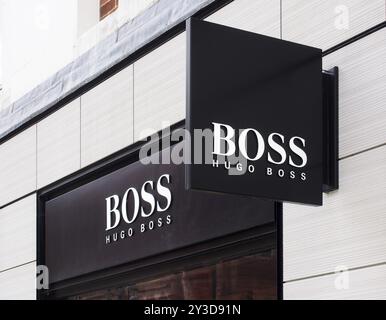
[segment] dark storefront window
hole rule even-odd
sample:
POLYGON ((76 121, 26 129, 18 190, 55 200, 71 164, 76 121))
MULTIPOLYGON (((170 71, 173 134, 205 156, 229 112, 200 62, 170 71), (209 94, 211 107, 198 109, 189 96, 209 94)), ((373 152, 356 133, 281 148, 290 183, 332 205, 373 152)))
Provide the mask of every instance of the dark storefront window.
POLYGON ((72 296, 68 299, 83 300, 138 300, 193 299, 203 299, 207 300, 226 299, 241 299, 248 300, 277 299, 276 262, 276 250, 270 250, 228 260, 224 259, 212 264, 152 278, 144 281, 123 285, 119 287, 103 289, 72 296))

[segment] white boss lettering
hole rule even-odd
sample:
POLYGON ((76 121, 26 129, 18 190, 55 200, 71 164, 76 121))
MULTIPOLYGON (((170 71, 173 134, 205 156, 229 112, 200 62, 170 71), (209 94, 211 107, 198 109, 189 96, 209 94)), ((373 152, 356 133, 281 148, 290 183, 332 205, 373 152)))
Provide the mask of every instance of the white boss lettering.
POLYGON ((169 209, 169 206, 170 208, 172 198, 170 189, 162 185, 162 180, 165 179, 166 179, 167 182, 170 183, 170 176, 169 174, 165 174, 160 177, 157 182, 157 192, 167 200, 167 203, 165 207, 163 208, 162 209, 158 201, 157 202, 157 211, 159 212, 163 212, 169 209))
POLYGON ((118 225, 120 221, 120 214, 118 209, 119 203, 119 196, 117 195, 113 195, 113 196, 106 198, 106 231, 113 229, 118 226, 118 225), (114 214, 115 220, 114 224, 112 226, 112 214, 114 214), (114 203, 113 207, 112 203, 114 203))
POLYGON ((257 130, 253 129, 246 129, 241 132, 239 139, 239 146, 241 154, 247 159, 253 161, 255 161, 259 159, 263 156, 265 149, 265 145, 264 140, 262 136, 257 130), (256 136, 257 142, 257 153, 254 158, 249 157, 247 150, 247 136, 249 132, 251 132, 256 136))
POLYGON ((275 142, 274 138, 275 136, 279 137, 282 143, 284 144, 285 138, 284 140, 284 136, 278 133, 271 133, 268 138, 268 142, 269 146, 281 156, 281 160, 279 161, 277 161, 273 160, 273 159, 270 152, 268 154, 268 160, 270 163, 277 164, 281 164, 285 163, 287 156, 285 149, 279 144, 276 142, 275 142))
POLYGON ((293 161, 291 155, 289 158, 289 162, 292 166, 300 168, 305 166, 307 163, 307 156, 305 152, 295 144, 295 141, 298 140, 301 142, 303 147, 305 147, 305 141, 303 138, 299 137, 294 137, 290 139, 290 141, 289 145, 291 150, 302 159, 302 163, 298 165, 293 161))
POLYGON ((125 222, 129 224, 133 223, 136 219, 138 215, 139 207, 139 195, 136 189, 134 188, 129 188, 125 193, 122 199, 122 209, 121 207, 122 216, 125 222), (131 219, 128 218, 127 211, 127 206, 128 198, 130 194, 130 192, 133 194, 134 206, 133 214, 131 219))
MULTIPOLYGON (((240 130, 240 133, 237 144, 232 140, 235 136, 235 129, 226 124, 212 122, 214 129, 214 146, 212 154, 219 156, 233 156, 236 152, 237 146, 241 155, 246 159, 250 161, 256 161, 260 159, 268 149, 267 162, 277 165, 281 165, 288 161, 289 165, 298 168, 306 166, 308 159, 305 151, 306 141, 304 138, 297 136, 292 137, 288 139, 282 134, 275 132, 268 135, 266 144, 262 134, 257 129, 249 128, 240 130), (251 139, 256 140, 256 155, 249 155, 247 148, 248 146, 248 135, 252 135, 251 139), (226 144, 226 151, 222 152, 221 147, 222 142, 226 144), (300 160, 293 156, 295 155, 300 158, 300 160), (292 155, 287 156, 292 151, 292 155)), ((218 168, 218 164, 216 161, 216 165, 218 168)), ((216 166, 214 162, 212 166, 216 166)), ((280 176, 283 174, 280 171, 280 176)))
MULTIPOLYGON (((154 194, 154 181, 147 181, 142 185, 140 195, 135 187, 128 188, 121 198, 117 195, 113 195, 105 199, 106 203, 106 232, 115 228, 120 224, 122 218, 126 224, 131 224, 137 219, 139 215, 144 218, 147 218, 153 215, 155 211, 160 212, 166 211, 170 208, 172 201, 172 196, 171 191, 166 184, 170 184, 170 174, 165 174, 160 176, 156 184, 156 192, 159 196, 158 198, 162 197, 166 200, 166 204, 162 201, 163 208, 160 202, 156 198, 154 194), (141 204, 141 200, 147 204, 147 211, 141 204), (128 213, 129 207, 133 209, 128 213)), ((154 222, 150 222, 149 227, 150 230, 154 229, 154 222)), ((170 223, 170 216, 168 216, 165 222, 170 223)), ((146 231, 145 226, 141 227, 141 232, 146 231)), ((110 242, 110 238, 108 238, 108 242, 110 242)), ((121 239, 123 236, 121 233, 121 239)), ((113 240, 115 241, 113 234, 113 240)))
POLYGON ((155 205, 155 199, 152 193, 146 191, 146 186, 149 185, 151 190, 153 190, 153 181, 146 181, 143 185, 141 191, 141 196, 143 200, 150 204, 151 209, 150 209, 149 213, 145 213, 143 206, 141 209, 141 216, 144 217, 149 217, 154 213, 155 205))
POLYGON ((235 144, 231 139, 234 137, 235 133, 234 129, 230 126, 225 124, 216 123, 212 123, 214 126, 214 149, 213 154, 219 155, 222 156, 229 156, 235 153, 236 149, 235 144), (227 144, 228 148, 225 148, 229 151, 222 153, 221 150, 221 141, 223 141, 227 144), (224 137, 221 136, 221 133, 222 129, 220 128, 224 128, 226 133, 224 137))

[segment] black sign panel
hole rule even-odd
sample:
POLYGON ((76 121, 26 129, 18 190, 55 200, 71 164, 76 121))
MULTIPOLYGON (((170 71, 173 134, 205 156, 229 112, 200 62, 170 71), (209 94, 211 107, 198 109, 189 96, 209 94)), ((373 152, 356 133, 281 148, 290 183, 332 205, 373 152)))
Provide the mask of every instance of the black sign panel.
POLYGON ((274 221, 274 202, 256 199, 256 198, 189 191, 185 190, 184 165, 144 165, 138 161, 45 202, 45 262, 50 271, 50 281, 53 283, 138 260, 147 257, 255 227, 274 221))
POLYGON ((213 145, 205 149, 205 154, 211 156, 211 161, 201 164, 196 162, 187 166, 187 188, 225 193, 249 195, 276 200, 322 205, 323 146, 322 79, 322 61, 321 50, 273 38, 193 19, 188 22, 187 125, 192 137, 192 159, 197 159, 197 152, 202 152, 201 148, 194 147, 197 142, 195 131, 210 129, 213 133, 213 145))

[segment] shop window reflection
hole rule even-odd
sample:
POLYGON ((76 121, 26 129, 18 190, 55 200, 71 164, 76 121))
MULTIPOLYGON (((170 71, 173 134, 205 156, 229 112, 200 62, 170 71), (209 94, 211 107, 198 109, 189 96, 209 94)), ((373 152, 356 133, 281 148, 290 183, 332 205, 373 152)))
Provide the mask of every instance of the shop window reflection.
POLYGON ((70 299, 81 300, 171 300, 175 299, 182 300, 226 300, 231 299, 256 300, 277 299, 277 271, 276 250, 269 250, 267 251, 258 253, 247 256, 229 259, 223 259, 214 264, 184 270, 171 274, 160 276, 136 283, 116 288, 111 288, 92 292, 71 297, 70 299))

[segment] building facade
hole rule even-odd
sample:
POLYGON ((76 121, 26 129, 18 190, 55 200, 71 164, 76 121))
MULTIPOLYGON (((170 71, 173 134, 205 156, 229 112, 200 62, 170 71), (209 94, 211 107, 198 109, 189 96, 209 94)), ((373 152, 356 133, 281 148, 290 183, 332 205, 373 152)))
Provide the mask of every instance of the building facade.
MULTIPOLYGON (((295 0, 173 1, 158 0, 151 3, 126 23, 116 25, 111 34, 82 50, 69 64, 16 99, 9 98, 0 113, 0 299, 35 299, 39 297, 36 285, 36 270, 41 254, 41 233, 50 233, 39 225, 41 196, 87 178, 105 167, 120 168, 118 157, 128 158, 133 150, 152 134, 166 128, 183 126, 186 103, 186 43, 185 20, 192 16, 219 24, 323 49, 323 69, 339 67, 339 155, 340 185, 338 190, 324 195, 324 206, 311 207, 286 203, 270 208, 273 219, 255 229, 253 237, 241 227, 225 236, 208 240, 208 246, 181 252, 187 257, 180 265, 176 255, 169 256, 172 268, 158 260, 119 271, 124 277, 117 282, 99 280, 82 278, 85 286, 75 287, 70 281, 66 290, 55 290, 50 294, 56 298, 86 299, 107 298, 137 299, 146 298, 325 299, 386 299, 386 293, 386 104, 386 57, 385 1, 342 0, 314 1, 295 0), (150 266, 162 266, 164 271, 155 273, 150 266)), ((115 10, 118 1, 114 1, 110 10, 106 10, 106 1, 101 1, 100 18, 115 10)))

